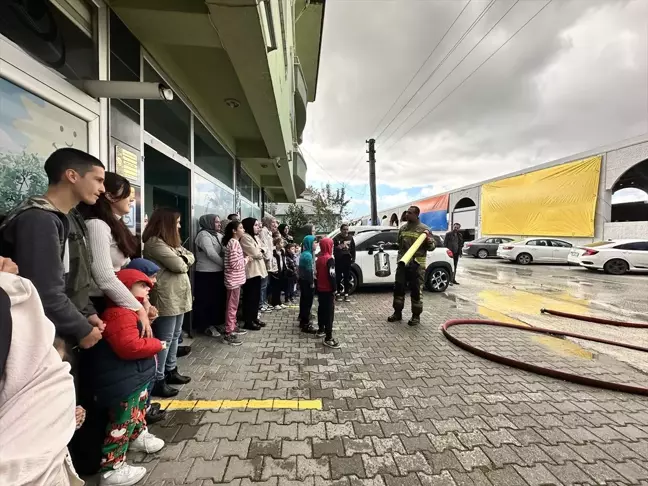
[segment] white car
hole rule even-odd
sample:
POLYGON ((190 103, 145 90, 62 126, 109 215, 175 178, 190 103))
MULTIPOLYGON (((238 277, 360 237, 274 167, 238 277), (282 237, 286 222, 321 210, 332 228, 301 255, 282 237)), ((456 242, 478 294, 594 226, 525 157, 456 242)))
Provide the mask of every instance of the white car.
POLYGON ((497 256, 504 259, 517 262, 518 264, 525 265, 535 262, 569 263, 569 255, 572 248, 572 244, 566 241, 553 238, 540 238, 531 238, 500 244, 497 251, 497 256))
POLYGON ((603 270, 607 273, 615 275, 622 275, 631 271, 643 272, 648 271, 648 239, 620 239, 613 241, 603 241, 585 245, 581 247, 575 248, 570 252, 569 261, 580 265, 591 270, 603 270))
MULTIPOLYGON (((349 294, 355 292, 361 285, 394 285, 397 264, 398 244, 397 245, 398 228, 390 227, 381 227, 377 229, 358 232, 354 237, 356 249, 356 259, 351 268, 351 288, 349 294), (383 245, 384 252, 389 255, 391 272, 389 276, 379 277, 375 275, 375 254, 378 250, 379 244, 383 245)), ((441 239, 437 236, 433 235, 437 247, 432 251, 427 253, 427 265, 425 279, 425 287, 429 290, 435 292, 442 292, 447 289, 452 275, 452 252, 443 247, 441 239)))

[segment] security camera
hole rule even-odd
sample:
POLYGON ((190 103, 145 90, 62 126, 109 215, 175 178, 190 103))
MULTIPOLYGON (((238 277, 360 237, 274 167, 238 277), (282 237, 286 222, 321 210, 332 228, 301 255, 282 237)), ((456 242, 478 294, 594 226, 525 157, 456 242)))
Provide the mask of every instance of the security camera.
POLYGON ((167 86, 161 83, 153 82, 108 81, 90 80, 81 81, 81 88, 92 97, 99 98, 136 99, 172 101, 174 97, 173 91, 167 86))

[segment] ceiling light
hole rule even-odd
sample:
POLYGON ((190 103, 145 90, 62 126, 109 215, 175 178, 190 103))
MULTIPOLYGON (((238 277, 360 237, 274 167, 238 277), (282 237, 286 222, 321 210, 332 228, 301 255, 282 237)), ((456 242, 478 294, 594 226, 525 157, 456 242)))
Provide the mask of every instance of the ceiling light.
POLYGON ((240 102, 237 100, 233 98, 228 98, 224 100, 226 105, 231 108, 234 109, 240 107, 240 102))

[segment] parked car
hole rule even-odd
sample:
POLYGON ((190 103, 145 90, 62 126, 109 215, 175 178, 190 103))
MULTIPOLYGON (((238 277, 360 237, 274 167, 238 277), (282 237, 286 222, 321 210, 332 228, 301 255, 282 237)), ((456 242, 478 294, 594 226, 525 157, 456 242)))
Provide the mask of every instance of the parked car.
POLYGON ((567 241, 551 238, 527 238, 527 239, 500 244, 497 251, 497 256, 504 259, 517 262, 518 264, 525 265, 535 262, 568 263, 569 254, 573 245, 567 241))
MULTIPOLYGON (((379 231, 386 230, 390 229, 389 227, 368 225, 357 225, 355 226, 349 226, 349 235, 353 236, 357 234, 368 231, 379 231)), ((340 229, 338 228, 328 234, 328 237, 332 239, 340 233, 340 229)), ((392 227, 391 229, 398 229, 392 227)))
POLYGON ((569 262, 578 264, 583 267, 595 271, 602 270, 606 273, 616 275, 622 275, 628 272, 644 272, 648 271, 648 240, 632 239, 621 239, 613 241, 606 241, 596 242, 572 249, 569 255, 569 262))
MULTIPOLYGON (((396 271, 398 248, 397 238, 398 234, 398 228, 392 227, 381 227, 377 229, 360 232, 353 237, 356 247, 356 260, 352 266, 351 273, 351 285, 350 294, 356 291, 360 286, 369 285, 393 285, 396 271), (391 274, 385 277, 376 277, 375 272, 374 254, 382 243, 384 251, 390 256, 391 274)), ((439 235, 433 235, 436 245, 435 250, 427 253, 427 265, 425 277, 425 287, 432 292, 442 292, 446 290, 451 279, 452 271, 452 252, 443 247, 443 243, 439 235)))
POLYGON ((497 255, 498 246, 503 243, 508 243, 513 241, 513 238, 490 237, 486 238, 482 238, 465 243, 463 247, 463 254, 472 256, 476 258, 484 259, 488 257, 493 257, 497 255))

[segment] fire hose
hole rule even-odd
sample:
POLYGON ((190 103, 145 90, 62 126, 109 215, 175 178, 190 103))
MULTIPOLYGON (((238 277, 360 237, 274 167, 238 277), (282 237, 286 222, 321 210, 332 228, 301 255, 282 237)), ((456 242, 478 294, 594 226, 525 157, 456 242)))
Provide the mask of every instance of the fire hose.
MULTIPOLYGON (((452 335, 448 330, 453 327, 463 325, 480 325, 512 329, 557 337, 569 337, 641 351, 648 352, 648 348, 631 344, 609 340, 581 334, 539 327, 527 327, 509 323, 495 321, 474 319, 456 319, 445 322, 441 327, 441 331, 448 340, 457 346, 476 355, 491 361, 538 374, 579 384, 628 393, 648 396, 648 388, 628 384, 611 382, 545 367, 496 354, 474 346, 452 335)), ((541 309, 541 313, 561 317, 604 325, 644 329, 648 329, 648 323, 625 322, 569 313, 548 309, 541 309)))

